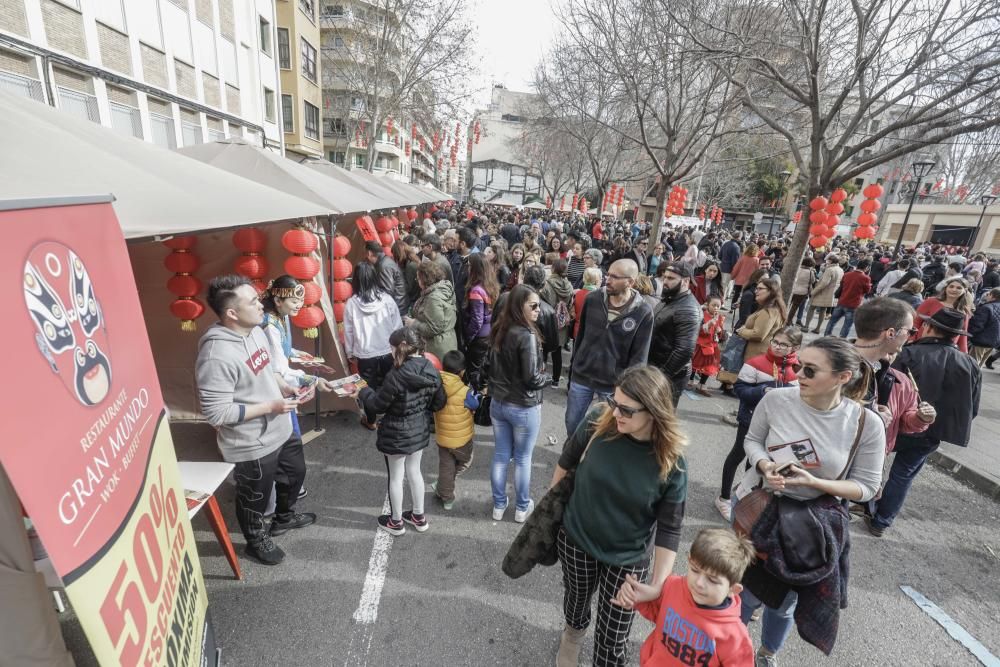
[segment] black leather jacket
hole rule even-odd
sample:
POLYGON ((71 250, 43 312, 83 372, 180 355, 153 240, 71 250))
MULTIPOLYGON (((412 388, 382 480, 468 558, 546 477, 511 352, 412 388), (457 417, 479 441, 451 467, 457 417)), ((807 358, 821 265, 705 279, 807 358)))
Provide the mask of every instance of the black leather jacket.
POLYGON ((649 364, 659 367, 670 379, 690 372, 692 359, 696 346, 699 328, 703 320, 701 308, 693 294, 689 290, 671 299, 664 299, 654 312, 653 329, 648 360, 649 364))
POLYGON ((530 330, 518 325, 513 325, 507 333, 499 349, 490 348, 489 391, 494 400, 510 403, 524 407, 532 407, 542 402, 542 389, 551 382, 551 377, 544 372, 544 359, 538 339, 530 330))

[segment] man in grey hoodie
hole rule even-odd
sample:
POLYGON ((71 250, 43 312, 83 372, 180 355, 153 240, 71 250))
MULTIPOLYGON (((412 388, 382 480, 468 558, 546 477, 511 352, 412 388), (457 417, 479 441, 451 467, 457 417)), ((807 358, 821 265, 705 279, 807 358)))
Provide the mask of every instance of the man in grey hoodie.
POLYGON ((295 513, 294 506, 305 475, 305 463, 301 439, 293 433, 290 414, 301 401, 296 397, 284 398, 270 366, 269 344, 261 328, 263 309, 255 289, 247 278, 230 275, 215 277, 208 286, 207 302, 220 319, 201 337, 195 371, 202 413, 217 430, 217 443, 225 461, 234 463, 237 519, 247 541, 246 553, 266 565, 276 565, 284 559, 284 553, 270 537, 315 523, 314 513, 295 513), (264 515, 273 483, 276 489, 276 511, 271 526, 265 526, 264 515))

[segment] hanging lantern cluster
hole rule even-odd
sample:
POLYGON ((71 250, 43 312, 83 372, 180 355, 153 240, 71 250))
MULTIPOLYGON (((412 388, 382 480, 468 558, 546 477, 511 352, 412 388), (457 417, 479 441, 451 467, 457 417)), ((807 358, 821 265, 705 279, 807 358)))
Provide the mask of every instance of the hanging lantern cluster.
POLYGON ((394 128, 394 122, 391 116, 387 118, 386 126, 387 132, 387 136, 392 136, 394 128))
POLYGON ((801 220, 802 215, 802 211, 798 210, 793 214, 792 219, 793 224, 798 224, 801 220))
POLYGON ((565 208, 566 202, 566 198, 564 194, 561 198, 559 210, 561 211, 565 208))
POLYGON ((205 306, 195 297, 202 290, 202 282, 193 274, 200 266, 200 259, 192 252, 197 240, 197 236, 183 236, 173 238, 163 242, 171 251, 164 260, 165 267, 175 275, 168 280, 167 285, 168 290, 177 297, 170 305, 171 313, 181 320, 181 330, 186 331, 193 331, 197 329, 195 320, 205 312, 205 306))
POLYGON ((266 287, 263 278, 268 274, 269 264, 262 254, 266 247, 266 236, 261 230, 251 227, 238 229, 232 236, 232 242, 242 254, 236 260, 233 267, 235 272, 250 279, 258 293, 263 292, 266 287))
POLYGON ((386 255, 391 256, 391 246, 395 240, 394 231, 398 224, 398 220, 393 217, 384 216, 384 215, 375 220, 375 228, 378 233, 378 238, 386 255))
POLYGON ((481 135, 481 125, 479 120, 476 120, 473 128, 474 134, 474 142, 477 146, 479 144, 481 135))
POLYGON ((579 201, 579 205, 578 210, 586 215, 589 209, 589 205, 586 198, 581 197, 579 201))
POLYGON ((418 133, 417 126, 415 123, 411 125, 411 140, 416 140, 418 133))
POLYGON ((719 226, 722 222, 724 212, 722 208, 716 206, 714 216, 714 223, 719 226))
POLYGON ((282 246, 293 255, 285 260, 284 267, 285 272, 298 280, 305 287, 304 304, 298 314, 291 318, 293 323, 304 330, 303 334, 308 338, 316 338, 318 334, 318 327, 326 318, 321 308, 315 305, 321 298, 321 288, 314 280, 320 269, 320 262, 311 255, 318 246, 318 240, 314 232, 301 228, 292 228, 282 236, 282 246))
POLYGON ((351 263, 345 258, 351 247, 349 239, 341 234, 337 234, 332 243, 333 257, 333 279, 332 290, 333 308, 338 334, 342 336, 344 310, 346 301, 354 294, 351 284, 348 280, 352 273, 351 263))
POLYGON ((426 152, 426 142, 424 138, 420 136, 419 143, 419 148, 421 152, 426 152))
POLYGON ((864 188, 863 193, 865 198, 860 205, 861 212, 857 219, 858 227, 855 228, 854 233, 855 237, 859 239, 870 239, 875 237, 877 217, 876 213, 881 207, 880 199, 884 192, 883 188, 880 184, 872 183, 864 188))
POLYGON ((410 157, 411 153, 411 144, 410 140, 405 142, 404 152, 406 157, 410 157))
POLYGON ((606 192, 602 201, 601 210, 602 212, 607 211, 609 207, 614 205, 617 192, 617 184, 612 183, 606 192))
MULTIPOLYGON (((810 223, 809 231, 810 237, 808 243, 812 248, 817 249, 824 247, 835 234, 835 229, 827 224, 831 216, 827 209, 832 202, 827 200, 827 198, 822 196, 816 196, 809 204, 811 212, 809 217, 810 223)), ((839 220, 836 214, 832 214, 835 220, 839 220)))
POLYGON ((665 207, 664 215, 669 218, 674 215, 683 215, 685 208, 685 203, 688 190, 680 186, 675 185, 669 194, 665 207))
POLYGON ((551 196, 547 196, 546 199, 545 203, 546 209, 550 209, 551 211, 552 205, 552 200, 551 196))
POLYGON ((625 191, 624 186, 619 185, 617 192, 617 200, 616 205, 620 211, 624 203, 625 191))
POLYGON ((578 205, 579 200, 579 196, 578 193, 573 193, 572 201, 571 210, 576 210, 578 205))

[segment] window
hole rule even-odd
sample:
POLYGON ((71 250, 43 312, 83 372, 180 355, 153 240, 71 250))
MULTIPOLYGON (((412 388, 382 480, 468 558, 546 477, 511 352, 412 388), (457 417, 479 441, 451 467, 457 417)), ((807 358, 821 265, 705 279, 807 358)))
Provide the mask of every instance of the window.
POLYGON ((364 101, 361 97, 351 97, 351 106, 352 110, 359 111, 363 111, 365 106, 364 101))
POLYGON ((339 36, 335 36, 334 39, 334 47, 344 47, 345 43, 343 38, 339 36))
POLYGON ((329 154, 329 158, 332 163, 339 165, 345 165, 346 155, 344 151, 331 151, 329 154))
POLYGON ((60 86, 57 89, 60 109, 82 118, 90 120, 94 122, 100 122, 99 114, 96 97, 83 92, 74 90, 60 86))
POLYGON ((282 69, 291 69, 290 43, 289 38, 289 33, 288 28, 277 28, 277 36, 279 67, 282 69))
POLYGON ((345 122, 340 118, 333 118, 329 120, 329 133, 334 136, 346 136, 347 132, 345 122))
POLYGON ((316 57, 316 49, 303 38, 301 42, 302 71, 304 76, 309 80, 315 83, 317 80, 316 57))
POLYGON ((300 10, 304 12, 308 16, 311 21, 315 22, 315 0, 299 0, 299 6, 300 10))
POLYGON ((151 112, 149 115, 153 143, 171 149, 176 147, 176 140, 174 130, 174 122, 172 118, 151 112))
POLYGON ((324 16, 329 17, 341 17, 345 14, 343 6, 338 4, 339 5, 324 5, 323 12, 324 16))
POLYGON ((191 146, 204 143, 203 142, 202 128, 200 124, 184 121, 182 124, 182 140, 184 146, 191 146))
POLYGON ((283 131, 286 133, 294 133, 294 106, 293 97, 290 95, 282 94, 282 113, 283 131))
POLYGON ((22 96, 31 98, 44 103, 44 96, 42 92, 42 86, 39 80, 16 74, 10 72, 0 71, 0 89, 22 96))
POLYGON ((265 119, 269 122, 275 122, 275 95, 274 91, 264 86, 263 92, 264 98, 264 109, 265 119))
POLYGON ((307 102, 304 102, 304 118, 305 134, 307 138, 319 139, 319 108, 307 102))
POLYGON ((139 109, 134 107, 116 102, 109 102, 112 127, 121 133, 141 139, 142 137, 142 129, 139 109))
POLYGON ((354 162, 355 166, 360 168, 364 168, 365 164, 365 157, 366 157, 364 153, 356 153, 354 162))
POLYGON ((271 55, 272 51, 271 32, 271 27, 270 22, 263 17, 259 17, 260 37, 260 50, 266 54, 271 55))

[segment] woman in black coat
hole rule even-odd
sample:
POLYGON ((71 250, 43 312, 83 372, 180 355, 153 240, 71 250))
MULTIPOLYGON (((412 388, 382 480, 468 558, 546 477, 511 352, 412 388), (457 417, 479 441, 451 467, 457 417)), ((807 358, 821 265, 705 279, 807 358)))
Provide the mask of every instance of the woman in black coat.
POLYGON ((421 533, 429 527, 423 511, 425 489, 420 467, 422 453, 430 438, 429 413, 443 409, 446 399, 440 376, 430 361, 423 356, 425 342, 412 327, 403 327, 392 333, 389 340, 393 350, 394 367, 388 374, 377 392, 365 386, 358 395, 358 400, 364 409, 369 422, 374 422, 376 414, 385 414, 378 425, 376 447, 384 455, 389 479, 390 514, 378 516, 378 527, 396 537, 405 533, 404 521, 421 533), (413 511, 402 511, 404 476, 409 482, 413 511))

